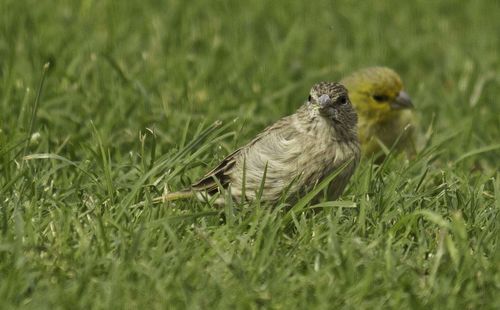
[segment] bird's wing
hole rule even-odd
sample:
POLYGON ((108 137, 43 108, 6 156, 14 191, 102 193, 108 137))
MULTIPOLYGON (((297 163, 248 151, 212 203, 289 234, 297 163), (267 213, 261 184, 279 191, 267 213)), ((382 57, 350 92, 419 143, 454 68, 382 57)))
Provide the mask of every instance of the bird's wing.
POLYGON ((199 180, 191 185, 191 189, 197 191, 206 191, 209 193, 211 193, 217 189, 219 184, 225 188, 229 182, 229 173, 234 166, 238 157, 240 156, 241 148, 230 154, 221 161, 215 168, 210 171, 203 177, 199 180))
POLYGON ((207 173, 199 180, 191 185, 191 189, 195 191, 205 191, 210 194, 213 194, 218 188, 219 184, 225 189, 231 180, 229 176, 232 170, 235 166, 237 162, 241 157, 242 150, 250 148, 272 132, 281 131, 289 122, 288 117, 285 117, 267 128, 260 133, 252 140, 247 144, 236 150, 227 156, 213 169, 207 173))

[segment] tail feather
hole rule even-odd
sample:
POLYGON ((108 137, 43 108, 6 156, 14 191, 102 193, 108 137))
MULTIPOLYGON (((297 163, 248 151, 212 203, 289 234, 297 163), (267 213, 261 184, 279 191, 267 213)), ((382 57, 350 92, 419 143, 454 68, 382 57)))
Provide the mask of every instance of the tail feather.
POLYGON ((195 196, 194 192, 190 190, 183 190, 185 191, 181 191, 170 193, 168 193, 165 195, 160 196, 153 199, 153 203, 160 203, 170 201, 175 201, 177 200, 190 198, 195 196))

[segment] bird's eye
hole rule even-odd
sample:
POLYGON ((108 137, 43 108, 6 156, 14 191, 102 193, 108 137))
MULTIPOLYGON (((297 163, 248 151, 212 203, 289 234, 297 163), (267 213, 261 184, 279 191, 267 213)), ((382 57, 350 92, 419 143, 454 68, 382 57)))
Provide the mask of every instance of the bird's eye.
POLYGON ((378 102, 381 103, 388 101, 388 96, 382 95, 373 95, 373 99, 378 102))
POLYGON ((346 104, 348 101, 346 96, 341 96, 340 98, 339 96, 338 102, 342 105, 346 104))
POLYGON ((310 94, 308 97, 308 101, 311 102, 312 98, 312 97, 310 94))

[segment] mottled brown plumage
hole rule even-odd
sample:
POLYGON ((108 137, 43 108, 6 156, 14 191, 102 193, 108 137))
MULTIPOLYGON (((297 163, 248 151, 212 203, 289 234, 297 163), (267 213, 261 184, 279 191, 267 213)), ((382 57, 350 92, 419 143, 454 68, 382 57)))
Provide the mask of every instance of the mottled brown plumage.
MULTIPOLYGON (((288 188, 289 202, 309 191, 320 181, 348 161, 350 162, 331 184, 332 200, 341 194, 359 161, 360 152, 356 126, 357 116, 351 104, 345 87, 338 83, 322 82, 313 86, 307 101, 295 114, 283 118, 267 128, 251 141, 229 155, 218 165, 188 189, 180 192, 168 194, 159 200, 174 200, 194 196, 201 198, 214 195, 220 191, 219 185, 226 189, 230 186, 231 195, 237 201, 254 201, 261 186, 265 170, 266 174, 261 201, 276 202, 282 195, 284 190, 288 188)), ((224 202, 220 198, 219 203, 224 202)))

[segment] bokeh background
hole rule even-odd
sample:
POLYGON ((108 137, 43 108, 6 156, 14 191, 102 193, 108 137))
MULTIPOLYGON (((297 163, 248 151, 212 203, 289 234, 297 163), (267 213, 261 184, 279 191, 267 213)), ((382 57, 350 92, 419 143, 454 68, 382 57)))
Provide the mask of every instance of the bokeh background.
POLYGON ((252 128, 260 128, 279 117, 292 112, 302 103, 312 83, 319 80, 337 80, 355 69, 372 65, 388 65, 400 73, 425 125, 435 116, 438 129, 462 128, 471 135, 485 143, 497 140, 499 133, 498 75, 499 61, 499 4, 495 1, 466 2, 446 1, 403 3, 395 0, 366 4, 349 1, 250 1, 243 3, 232 1, 131 1, 58 1, 42 4, 37 1, 4 1, 2 5, 2 20, 0 48, 2 75, 2 129, 6 132, 13 128, 27 89, 36 90, 43 64, 50 60, 52 67, 39 111, 39 125, 52 133, 49 143, 57 144, 57 139, 90 137, 90 119, 103 131, 103 137, 118 146, 136 141, 137 132, 147 126, 156 128, 164 144, 176 141, 178 128, 188 119, 197 121, 239 119, 250 124, 243 134, 252 136, 252 128), (474 97, 477 86, 480 93, 474 97))

